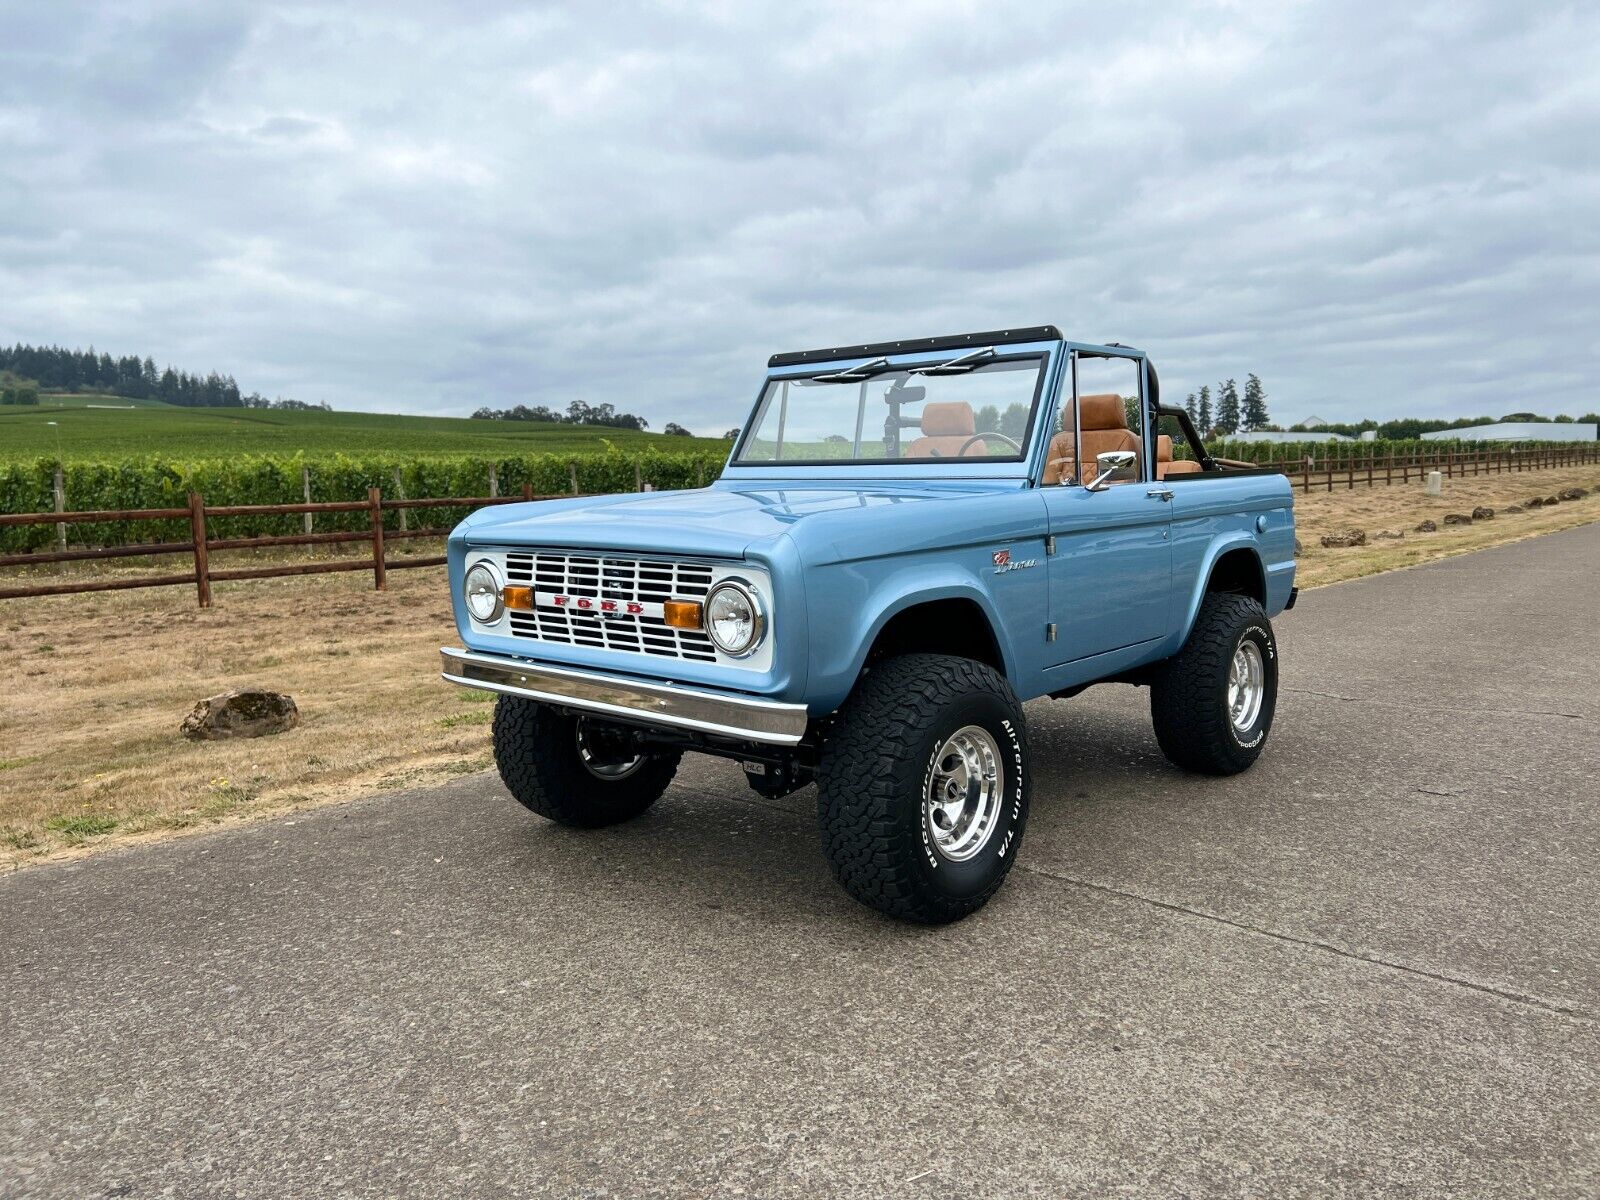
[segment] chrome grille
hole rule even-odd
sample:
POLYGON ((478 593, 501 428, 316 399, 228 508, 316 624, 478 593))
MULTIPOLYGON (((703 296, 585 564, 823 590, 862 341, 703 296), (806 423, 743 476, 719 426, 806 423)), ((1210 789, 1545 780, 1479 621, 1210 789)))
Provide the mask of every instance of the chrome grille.
MULTIPOLYGON (((570 596, 658 604, 671 599, 704 601, 712 582, 712 567, 697 563, 551 552, 507 552, 505 560, 507 583, 570 596)), ((537 607, 531 611, 509 611, 512 635, 546 642, 588 646, 704 662, 716 662, 716 650, 704 631, 670 628, 658 616, 617 614, 604 616, 571 608, 537 607)))

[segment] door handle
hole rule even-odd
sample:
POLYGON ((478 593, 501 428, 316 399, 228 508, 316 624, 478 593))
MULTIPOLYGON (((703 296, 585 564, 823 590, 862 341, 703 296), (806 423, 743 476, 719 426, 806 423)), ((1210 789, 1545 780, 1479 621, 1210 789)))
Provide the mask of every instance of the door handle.
POLYGON ((1151 489, 1146 492, 1147 498, 1158 499, 1164 501, 1170 501, 1173 497, 1173 492, 1169 489, 1151 489))

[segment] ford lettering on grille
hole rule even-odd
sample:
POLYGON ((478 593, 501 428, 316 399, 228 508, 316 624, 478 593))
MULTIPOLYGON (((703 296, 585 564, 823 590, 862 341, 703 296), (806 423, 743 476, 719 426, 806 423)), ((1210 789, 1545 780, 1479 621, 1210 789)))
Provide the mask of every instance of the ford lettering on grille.
POLYGON ((716 662, 717 654, 705 632, 668 627, 664 620, 664 602, 673 599, 703 602, 712 581, 712 569, 708 564, 553 551, 506 553, 506 582, 533 588, 533 609, 509 612, 512 635, 550 643, 590 646, 693 661, 716 662))

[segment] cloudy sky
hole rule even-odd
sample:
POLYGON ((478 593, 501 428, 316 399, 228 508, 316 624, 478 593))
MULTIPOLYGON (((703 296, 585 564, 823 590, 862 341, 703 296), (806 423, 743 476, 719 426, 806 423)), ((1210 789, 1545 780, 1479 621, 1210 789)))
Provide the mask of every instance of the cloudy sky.
POLYGON ((1052 321, 1082 340, 1119 340, 1151 350, 1171 396, 1225 376, 1262 375, 1274 418, 1586 412, 1600 404, 1600 5, 1551 3, 901 3, 521 4, 173 4, 0 0, 0 339, 84 345, 237 376, 243 387, 351 408, 463 414, 482 404, 604 402, 711 433, 741 421, 771 351, 1052 321))

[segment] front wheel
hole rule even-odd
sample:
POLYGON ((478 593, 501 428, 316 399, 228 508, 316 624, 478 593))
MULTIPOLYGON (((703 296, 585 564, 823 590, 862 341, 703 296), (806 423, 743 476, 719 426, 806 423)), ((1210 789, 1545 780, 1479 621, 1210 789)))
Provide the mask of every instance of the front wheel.
POLYGON ((1027 741, 1021 706, 1004 677, 981 663, 954 657, 918 654, 891 659, 871 669, 841 711, 834 731, 824 745, 818 772, 818 812, 823 851, 838 882, 857 901, 897 918, 928 924, 953 922, 981 908, 1002 884, 1014 860, 1026 823, 1029 790, 1027 741))
POLYGON ((1166 758, 1181 768, 1203 774, 1232 775, 1247 769, 1260 755, 1273 721, 1278 683, 1278 660, 1273 630, 1262 606, 1251 597, 1226 593, 1206 594, 1191 634, 1181 651, 1165 665, 1151 687, 1151 710, 1157 740, 1166 758))
POLYGON ((532 812, 563 825, 592 829, 629 820, 645 812, 665 791, 676 771, 681 755, 676 752, 644 752, 623 729, 556 712, 543 704, 504 694, 497 701, 493 724, 493 751, 501 778, 515 799, 532 812))

